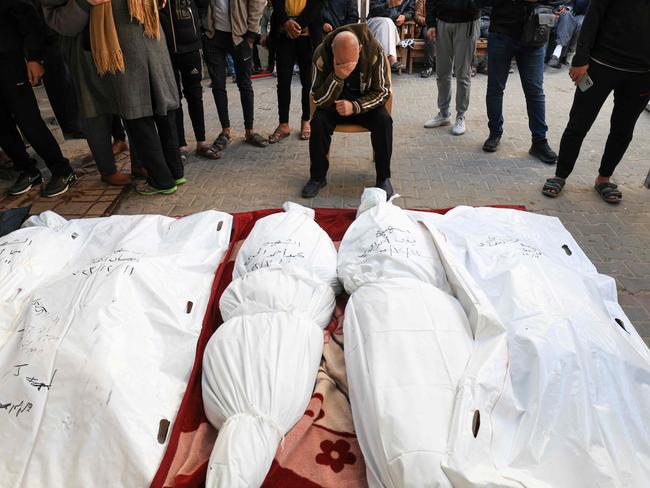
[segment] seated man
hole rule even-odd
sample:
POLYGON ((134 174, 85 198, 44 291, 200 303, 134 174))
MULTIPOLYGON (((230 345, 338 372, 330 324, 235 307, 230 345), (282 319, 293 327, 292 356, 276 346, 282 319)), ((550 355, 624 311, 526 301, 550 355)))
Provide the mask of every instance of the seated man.
POLYGON ((366 24, 355 24, 342 27, 327 35, 314 54, 314 65, 315 77, 312 87, 312 95, 316 109, 311 119, 310 160, 310 179, 303 189, 302 197, 313 198, 326 183, 326 176, 329 165, 328 157, 332 134, 338 123, 358 124, 369 130, 375 155, 376 177, 376 186, 385 190, 389 198, 394 193, 389 179, 393 134, 392 118, 384 106, 390 95, 390 74, 383 49, 371 35, 366 24))
POLYGON ((416 25, 420 27, 420 38, 425 42, 425 51, 426 55, 423 69, 421 72, 421 77, 425 78, 429 78, 433 73, 435 61, 435 40, 431 39, 427 36, 426 19, 426 0, 416 0, 416 12, 414 18, 416 25))
POLYGON ((397 51, 396 47, 400 40, 400 36, 397 27, 402 26, 406 22, 413 20, 416 5, 414 0, 370 0, 367 23, 372 34, 382 47, 387 54, 392 70, 395 72, 404 67, 397 60, 397 51))
POLYGON ((558 13, 559 17, 556 29, 556 45, 548 64, 550 66, 557 69, 561 69, 561 58, 564 50, 576 43, 590 0, 572 0, 560 9, 558 13))

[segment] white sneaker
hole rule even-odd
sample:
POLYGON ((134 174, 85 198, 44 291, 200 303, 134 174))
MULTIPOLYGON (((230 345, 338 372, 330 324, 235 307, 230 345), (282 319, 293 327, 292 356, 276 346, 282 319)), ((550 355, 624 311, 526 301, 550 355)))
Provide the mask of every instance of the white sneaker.
POLYGON ((429 120, 430 121, 425 122, 424 127, 427 128, 434 128, 449 125, 451 121, 451 116, 449 115, 446 116, 439 112, 434 118, 429 120))
POLYGON ((455 124, 451 131, 452 135, 462 135, 466 132, 465 117, 463 116, 457 116, 455 124))

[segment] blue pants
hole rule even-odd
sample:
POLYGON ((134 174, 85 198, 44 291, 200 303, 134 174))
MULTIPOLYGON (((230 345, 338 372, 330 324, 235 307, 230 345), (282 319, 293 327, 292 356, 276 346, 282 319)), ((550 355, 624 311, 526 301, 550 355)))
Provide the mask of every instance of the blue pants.
POLYGON ((492 135, 501 135, 503 131, 503 95, 507 81, 512 58, 516 60, 526 101, 529 124, 533 142, 545 141, 548 128, 545 121, 545 97, 543 89, 544 61, 545 47, 530 47, 522 45, 520 41, 503 34, 490 32, 488 40, 488 83, 486 101, 490 133, 492 135))

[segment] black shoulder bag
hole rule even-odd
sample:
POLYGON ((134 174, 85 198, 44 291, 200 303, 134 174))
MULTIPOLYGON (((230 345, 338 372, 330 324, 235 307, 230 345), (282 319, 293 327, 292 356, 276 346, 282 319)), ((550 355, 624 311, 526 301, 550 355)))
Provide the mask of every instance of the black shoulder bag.
POLYGON ((522 36, 522 43, 527 46, 534 47, 542 47, 548 42, 551 29, 556 25, 556 17, 551 7, 543 6, 531 6, 527 8, 526 17, 524 24, 522 36))

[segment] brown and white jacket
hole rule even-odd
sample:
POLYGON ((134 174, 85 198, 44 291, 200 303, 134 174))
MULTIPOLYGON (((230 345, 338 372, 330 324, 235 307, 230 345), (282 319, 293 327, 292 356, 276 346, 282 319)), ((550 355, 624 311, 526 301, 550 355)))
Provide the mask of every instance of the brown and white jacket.
POLYGON ((339 79, 334 73, 332 46, 333 38, 340 32, 345 30, 353 32, 360 39, 361 51, 359 60, 360 76, 360 90, 362 94, 357 100, 351 100, 355 114, 363 113, 384 105, 390 96, 390 68, 383 49, 370 33, 367 24, 361 23, 341 27, 328 34, 315 51, 313 59, 313 81, 311 91, 316 108, 322 108, 330 106, 337 100, 341 93, 344 85, 344 80, 339 79))

